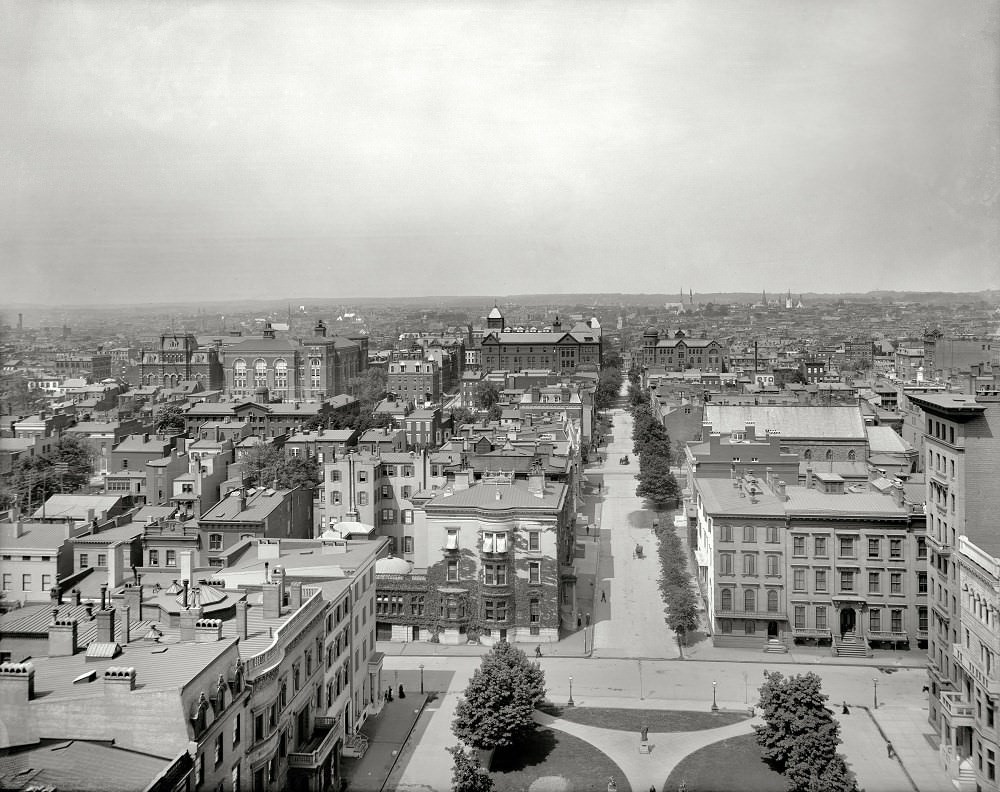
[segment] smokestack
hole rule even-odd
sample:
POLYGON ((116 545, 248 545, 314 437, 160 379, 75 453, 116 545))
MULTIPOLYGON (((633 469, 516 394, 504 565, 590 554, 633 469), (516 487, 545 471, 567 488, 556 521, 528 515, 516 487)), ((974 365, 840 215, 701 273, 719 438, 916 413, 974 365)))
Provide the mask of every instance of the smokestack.
POLYGON ((107 584, 102 584, 100 588, 101 592, 101 610, 104 611, 107 607, 107 591, 108 589, 107 584))
POLYGON ((248 604, 245 599, 236 602, 236 617, 237 637, 245 641, 248 637, 248 604))

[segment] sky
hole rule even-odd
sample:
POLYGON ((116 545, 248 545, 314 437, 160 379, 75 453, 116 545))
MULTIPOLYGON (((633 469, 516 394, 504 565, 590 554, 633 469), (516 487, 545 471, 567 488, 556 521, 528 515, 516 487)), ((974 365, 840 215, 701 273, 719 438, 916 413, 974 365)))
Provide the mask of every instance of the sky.
POLYGON ((0 15, 0 302, 88 304, 267 298, 606 292, 955 290, 1000 289, 1000 0, 716 0, 480 2, 348 2, 5 0, 0 15))

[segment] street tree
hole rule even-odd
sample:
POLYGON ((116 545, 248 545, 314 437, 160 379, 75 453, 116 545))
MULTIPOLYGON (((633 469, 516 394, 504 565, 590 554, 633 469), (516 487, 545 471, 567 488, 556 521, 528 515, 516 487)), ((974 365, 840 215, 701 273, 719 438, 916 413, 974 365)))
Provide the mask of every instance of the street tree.
POLYGON ((495 787, 493 779, 482 765, 477 751, 467 751, 462 745, 456 745, 445 749, 453 757, 452 784, 452 792, 493 792, 495 787))
POLYGON ((478 383, 475 389, 474 395, 476 406, 484 410, 488 410, 498 403, 500 398, 500 390, 498 385, 494 382, 485 380, 478 383))
POLYGON ((649 450, 645 450, 639 455, 640 470, 636 477, 638 481, 635 496, 648 499, 657 505, 664 505, 680 498, 680 487, 669 467, 669 458, 649 450))
POLYGON ((154 419, 154 424, 156 432, 160 433, 165 432, 183 432, 185 428, 185 413, 182 407, 176 404, 164 404, 157 412, 154 419))
POLYGON ((599 410, 604 410, 610 408, 618 396, 621 389, 622 377, 620 370, 616 367, 607 366, 600 370, 595 395, 595 407, 599 410))
POLYGON ((544 673, 538 664, 528 660, 524 652, 501 640, 483 658, 458 703, 452 726, 454 734, 466 745, 486 750, 509 746, 528 736, 534 728, 533 712, 545 695, 544 673))
POLYGON ((854 776, 847 768, 844 756, 836 751, 840 743, 839 726, 827 704, 828 696, 822 693, 820 676, 810 672, 785 678, 780 672, 764 672, 765 682, 760 688, 759 706, 763 711, 764 724, 753 726, 762 758, 788 779, 789 789, 798 792, 854 792, 857 788, 854 776))
POLYGON ((643 388, 639 382, 630 382, 628 390, 628 400, 629 406, 633 409, 641 405, 649 404, 649 394, 648 390, 643 388))

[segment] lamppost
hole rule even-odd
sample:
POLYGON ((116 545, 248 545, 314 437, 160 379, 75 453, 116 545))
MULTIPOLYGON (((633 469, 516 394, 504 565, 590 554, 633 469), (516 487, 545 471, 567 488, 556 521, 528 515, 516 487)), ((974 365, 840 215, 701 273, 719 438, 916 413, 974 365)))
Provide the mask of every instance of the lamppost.
POLYGON ((878 709, 877 681, 877 678, 873 678, 874 704, 874 709, 878 709))
POLYGON ((419 666, 420 674, 420 690, 421 694, 424 694, 424 678, 423 674, 424 670, 424 664, 421 663, 419 666))
POLYGON ((717 681, 712 681, 713 689, 713 700, 711 709, 712 713, 718 713, 719 711, 716 698, 716 693, 717 681))
POLYGON ((572 687, 573 677, 569 675, 569 696, 567 704, 569 706, 574 706, 574 703, 572 691, 572 687))

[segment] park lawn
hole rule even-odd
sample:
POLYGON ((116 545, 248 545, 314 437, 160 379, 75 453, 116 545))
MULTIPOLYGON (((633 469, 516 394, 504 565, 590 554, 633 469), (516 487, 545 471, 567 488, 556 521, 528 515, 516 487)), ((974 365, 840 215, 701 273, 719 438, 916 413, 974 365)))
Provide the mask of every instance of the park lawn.
POLYGON ((547 792, 607 792, 608 779, 612 777, 616 780, 618 792, 631 792, 631 788, 622 770, 605 754, 589 743, 557 730, 538 727, 521 745, 509 749, 497 750, 494 755, 490 770, 497 792, 525 792, 537 779, 546 778, 542 785, 547 792))
POLYGON ((576 723, 608 729, 639 732, 644 725, 652 732, 687 732, 705 730, 733 724, 750 719, 746 712, 722 711, 718 713, 680 710, 607 708, 585 707, 564 707, 548 704, 540 708, 544 713, 576 723))
POLYGON ((673 769, 663 789, 672 792, 684 781, 688 790, 700 792, 707 790, 714 792, 773 792, 787 788, 787 782, 784 776, 770 769, 761 758, 755 735, 751 734, 727 739, 711 744, 688 755, 673 769))

